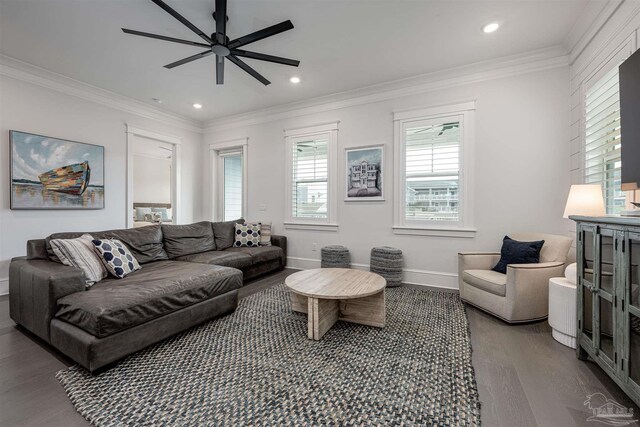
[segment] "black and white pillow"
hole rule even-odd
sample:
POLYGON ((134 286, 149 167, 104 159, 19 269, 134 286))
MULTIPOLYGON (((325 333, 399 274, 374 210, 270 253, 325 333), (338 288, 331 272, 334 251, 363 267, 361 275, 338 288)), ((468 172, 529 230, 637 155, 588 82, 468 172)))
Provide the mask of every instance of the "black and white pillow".
POLYGON ((260 245, 261 227, 261 223, 252 224, 246 223, 241 224, 235 224, 235 236, 234 247, 257 247, 260 245))
POLYGON ((129 249, 119 240, 115 239, 96 239, 92 241, 95 249, 100 256, 102 261, 109 273, 118 278, 123 278, 131 272, 141 269, 140 265, 136 259, 131 253, 129 249))
POLYGON ((99 257, 94 250, 94 245, 92 244, 93 238, 90 234, 86 234, 74 239, 52 239, 50 242, 52 249, 56 255, 64 265, 75 267, 83 271, 87 282, 87 288, 95 283, 107 277, 108 273, 106 268, 99 257))

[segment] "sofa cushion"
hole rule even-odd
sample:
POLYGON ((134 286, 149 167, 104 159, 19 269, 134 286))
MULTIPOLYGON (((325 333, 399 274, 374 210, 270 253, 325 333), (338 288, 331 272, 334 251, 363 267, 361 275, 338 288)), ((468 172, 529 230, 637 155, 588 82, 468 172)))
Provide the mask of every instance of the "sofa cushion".
POLYGON ((218 222, 212 223, 213 232, 214 232, 215 245, 217 250, 223 250, 233 246, 235 239, 235 224, 239 223, 240 224, 244 223, 244 219, 238 219, 238 220, 223 222, 218 222))
POLYGON ((248 254, 239 252, 237 253, 222 251, 210 251, 201 253, 188 255, 176 258, 176 260, 181 261, 231 267, 241 269, 248 267, 252 265, 252 257, 248 254))
MULTIPOLYGON (((163 238, 160 224, 130 229, 113 230, 94 232, 89 233, 96 239, 117 239, 123 242, 131 251, 133 255, 140 264, 162 260, 167 260, 168 256, 163 247, 163 238)), ((55 239, 67 239, 80 237, 86 232, 65 232, 53 234, 46 238, 47 252, 52 261, 61 262, 53 251, 50 244, 50 240, 55 239)))
POLYGON ((492 270, 465 270, 463 273, 463 281, 468 284, 477 288, 496 295, 505 297, 506 293, 506 275, 492 270))
POLYGON ((120 280, 107 279, 95 285, 88 291, 75 293, 59 299, 57 318, 72 324, 97 337, 104 337, 146 322, 197 303, 242 287, 242 274, 238 269, 174 261, 161 261, 152 263, 120 280))
POLYGON ((165 251, 171 260, 178 257, 203 252, 212 251, 216 250, 213 231, 211 223, 206 221, 196 223, 187 225, 161 225, 165 251))
POLYGON ((245 254, 250 255, 252 260, 252 264, 270 261, 282 258, 284 255, 282 248, 275 246, 267 246, 265 247, 241 247, 237 248, 235 247, 226 249, 224 252, 227 253, 241 253, 245 254))

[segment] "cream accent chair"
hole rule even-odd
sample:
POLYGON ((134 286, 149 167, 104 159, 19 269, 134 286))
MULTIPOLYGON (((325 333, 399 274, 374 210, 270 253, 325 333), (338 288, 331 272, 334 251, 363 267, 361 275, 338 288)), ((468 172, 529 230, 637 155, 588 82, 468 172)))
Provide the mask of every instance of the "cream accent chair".
POLYGON ((532 233, 514 233, 507 236, 517 241, 545 241, 540 253, 540 263, 530 264, 511 264, 507 266, 507 273, 503 274, 491 270, 500 259, 500 252, 485 252, 459 253, 458 264, 459 289, 462 300, 510 323, 527 322, 548 318, 548 284, 550 277, 564 277, 565 264, 572 241, 569 237, 548 234, 532 233))

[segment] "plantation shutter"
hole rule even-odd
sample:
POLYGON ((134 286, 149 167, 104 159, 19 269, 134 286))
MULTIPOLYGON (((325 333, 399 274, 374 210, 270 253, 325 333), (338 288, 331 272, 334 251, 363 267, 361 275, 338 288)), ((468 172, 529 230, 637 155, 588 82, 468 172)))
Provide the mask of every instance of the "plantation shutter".
POLYGON ((604 192, 606 211, 609 215, 617 213, 625 207, 625 196, 621 189, 621 148, 620 115, 619 80, 618 66, 614 68, 587 91, 585 105, 585 154, 584 158, 585 184, 601 184, 604 192))
POLYGON ((242 153, 230 153, 228 154, 222 154, 223 168, 223 195, 224 221, 234 220, 242 217, 243 188, 242 153))
POLYGON ((404 143, 406 190, 405 217, 407 221, 417 220, 455 222, 459 221, 459 185, 460 163, 460 148, 461 134, 459 121, 441 120, 431 124, 408 124, 405 128, 404 143))
POLYGON ((293 150, 292 157, 293 161, 292 170, 292 218, 319 218, 324 219, 328 217, 327 203, 328 199, 328 137, 325 135, 320 137, 297 140, 291 145, 293 150))

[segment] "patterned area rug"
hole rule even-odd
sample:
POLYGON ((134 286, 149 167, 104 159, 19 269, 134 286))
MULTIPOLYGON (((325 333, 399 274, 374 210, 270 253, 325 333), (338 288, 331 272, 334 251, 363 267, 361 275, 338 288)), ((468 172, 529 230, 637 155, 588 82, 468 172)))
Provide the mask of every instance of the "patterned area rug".
POLYGON ((234 313, 185 332, 126 358, 111 369, 96 376, 77 366, 60 371, 57 376, 78 412, 96 426, 202 426, 321 426, 426 425, 467 426, 480 424, 480 406, 474 372, 471 361, 471 348, 466 314, 457 294, 400 287, 387 290, 387 327, 381 329, 339 321, 319 342, 307 339, 307 316, 292 312, 287 291, 282 284, 243 299, 234 313))

